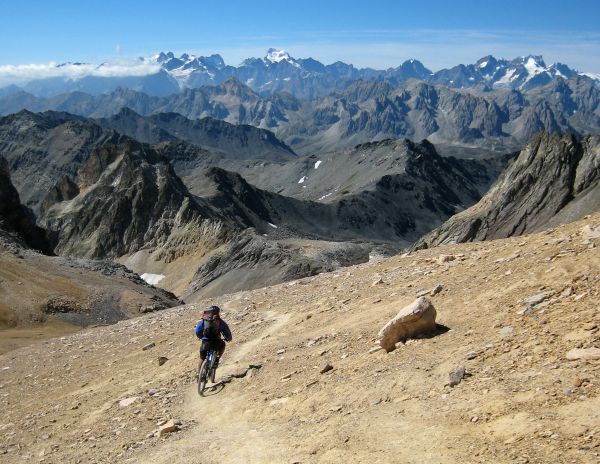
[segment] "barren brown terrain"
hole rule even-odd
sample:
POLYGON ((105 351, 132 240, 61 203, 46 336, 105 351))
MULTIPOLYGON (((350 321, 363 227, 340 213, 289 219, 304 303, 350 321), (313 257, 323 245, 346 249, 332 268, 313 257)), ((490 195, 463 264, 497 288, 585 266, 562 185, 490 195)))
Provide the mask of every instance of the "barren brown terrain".
POLYGON ((174 296, 154 287, 147 285, 133 274, 105 262, 88 262, 43 255, 26 249, 15 251, 0 244, 0 354, 45 339, 81 330, 81 326, 102 325, 138 315, 144 308, 154 305, 173 306, 179 303, 174 296))
POLYGON ((600 230, 600 213, 581 221, 537 234, 488 242, 444 246, 253 291, 231 294, 40 342, 0 355, 0 458, 1 462, 92 463, 335 463, 344 462, 455 463, 596 463, 600 461, 600 360, 568 360, 566 354, 576 348, 600 348, 600 243, 593 232, 600 230), (198 396, 195 380, 198 344, 192 332, 204 306, 219 303, 234 335, 217 374, 218 384, 203 397, 198 396), (374 349, 378 330, 403 307, 440 284, 443 289, 430 297, 437 310, 438 333, 409 341, 390 353, 374 349), (466 373, 458 385, 449 386, 449 374, 462 366, 466 373), (160 434, 160 427, 172 418, 176 431, 160 434))

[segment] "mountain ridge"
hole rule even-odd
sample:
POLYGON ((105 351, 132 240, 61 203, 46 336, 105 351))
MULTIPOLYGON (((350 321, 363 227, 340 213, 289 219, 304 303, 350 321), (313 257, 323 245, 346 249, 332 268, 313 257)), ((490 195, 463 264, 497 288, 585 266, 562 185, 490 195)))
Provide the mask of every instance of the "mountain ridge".
MULTIPOLYGON (((220 55, 201 56, 185 53, 177 57, 173 52, 161 52, 149 57, 140 57, 136 63, 156 67, 156 72, 143 76, 121 77, 115 78, 95 76, 91 74, 76 78, 35 79, 22 85, 23 90, 39 96, 51 97, 69 91, 81 91, 93 94, 109 92, 119 86, 142 91, 155 96, 164 96, 191 88, 219 84, 234 76, 260 94, 269 95, 276 92, 287 91, 300 98, 309 99, 323 97, 335 90, 342 90, 356 79, 390 80, 397 84, 413 78, 436 84, 443 84, 459 88, 481 85, 517 89, 524 89, 545 84, 554 78, 568 78, 585 75, 599 82, 591 73, 579 72, 562 63, 555 63, 548 66, 540 55, 521 56, 513 59, 498 58, 488 55, 471 64, 460 64, 433 72, 425 67, 419 60, 409 59, 395 67, 384 69, 358 68, 340 61, 326 65, 312 58, 293 58, 287 51, 270 48, 263 58, 247 58, 238 66, 227 65, 220 55)), ((62 63, 57 68, 72 68, 80 74, 82 68, 90 68, 88 63, 62 63)), ((15 93, 16 89, 10 86, 0 90, 0 94, 15 93)))

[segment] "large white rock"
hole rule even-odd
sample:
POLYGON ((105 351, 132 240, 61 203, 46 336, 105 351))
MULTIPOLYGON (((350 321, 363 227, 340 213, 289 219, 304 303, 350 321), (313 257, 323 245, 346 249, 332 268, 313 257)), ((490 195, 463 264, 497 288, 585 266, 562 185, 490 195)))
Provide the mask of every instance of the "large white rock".
POLYGON ((397 342, 421 334, 432 331, 436 329, 436 311, 433 305, 429 299, 425 297, 420 297, 412 303, 404 308, 380 330, 378 336, 380 345, 388 352, 393 351, 397 342))

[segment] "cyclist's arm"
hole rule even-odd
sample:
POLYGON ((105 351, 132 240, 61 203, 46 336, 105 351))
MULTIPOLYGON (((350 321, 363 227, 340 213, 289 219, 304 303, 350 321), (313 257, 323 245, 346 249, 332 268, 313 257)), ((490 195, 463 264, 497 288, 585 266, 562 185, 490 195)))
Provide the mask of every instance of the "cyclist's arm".
POLYGON ((201 339, 202 338, 203 324, 203 320, 199 321, 195 329, 195 334, 197 338, 201 339))
POLYGON ((222 322, 221 327, 221 331, 226 341, 230 342, 232 339, 232 334, 230 329, 228 325, 224 321, 220 321, 222 322))

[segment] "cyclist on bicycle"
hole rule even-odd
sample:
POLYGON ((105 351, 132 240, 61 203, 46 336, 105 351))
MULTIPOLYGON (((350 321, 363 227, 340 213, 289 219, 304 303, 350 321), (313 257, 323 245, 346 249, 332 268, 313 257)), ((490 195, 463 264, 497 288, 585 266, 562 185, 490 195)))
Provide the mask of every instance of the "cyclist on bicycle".
POLYGON ((200 359, 198 369, 199 374, 203 362, 206 358, 208 351, 213 350, 217 351, 217 358, 215 362, 215 368, 218 366, 219 360, 224 353, 226 344, 223 338, 229 343, 232 339, 232 335, 229 327, 225 321, 220 318, 220 308, 217 306, 211 306, 203 312, 202 318, 198 323, 195 329, 195 334, 202 342, 200 348, 200 359))

